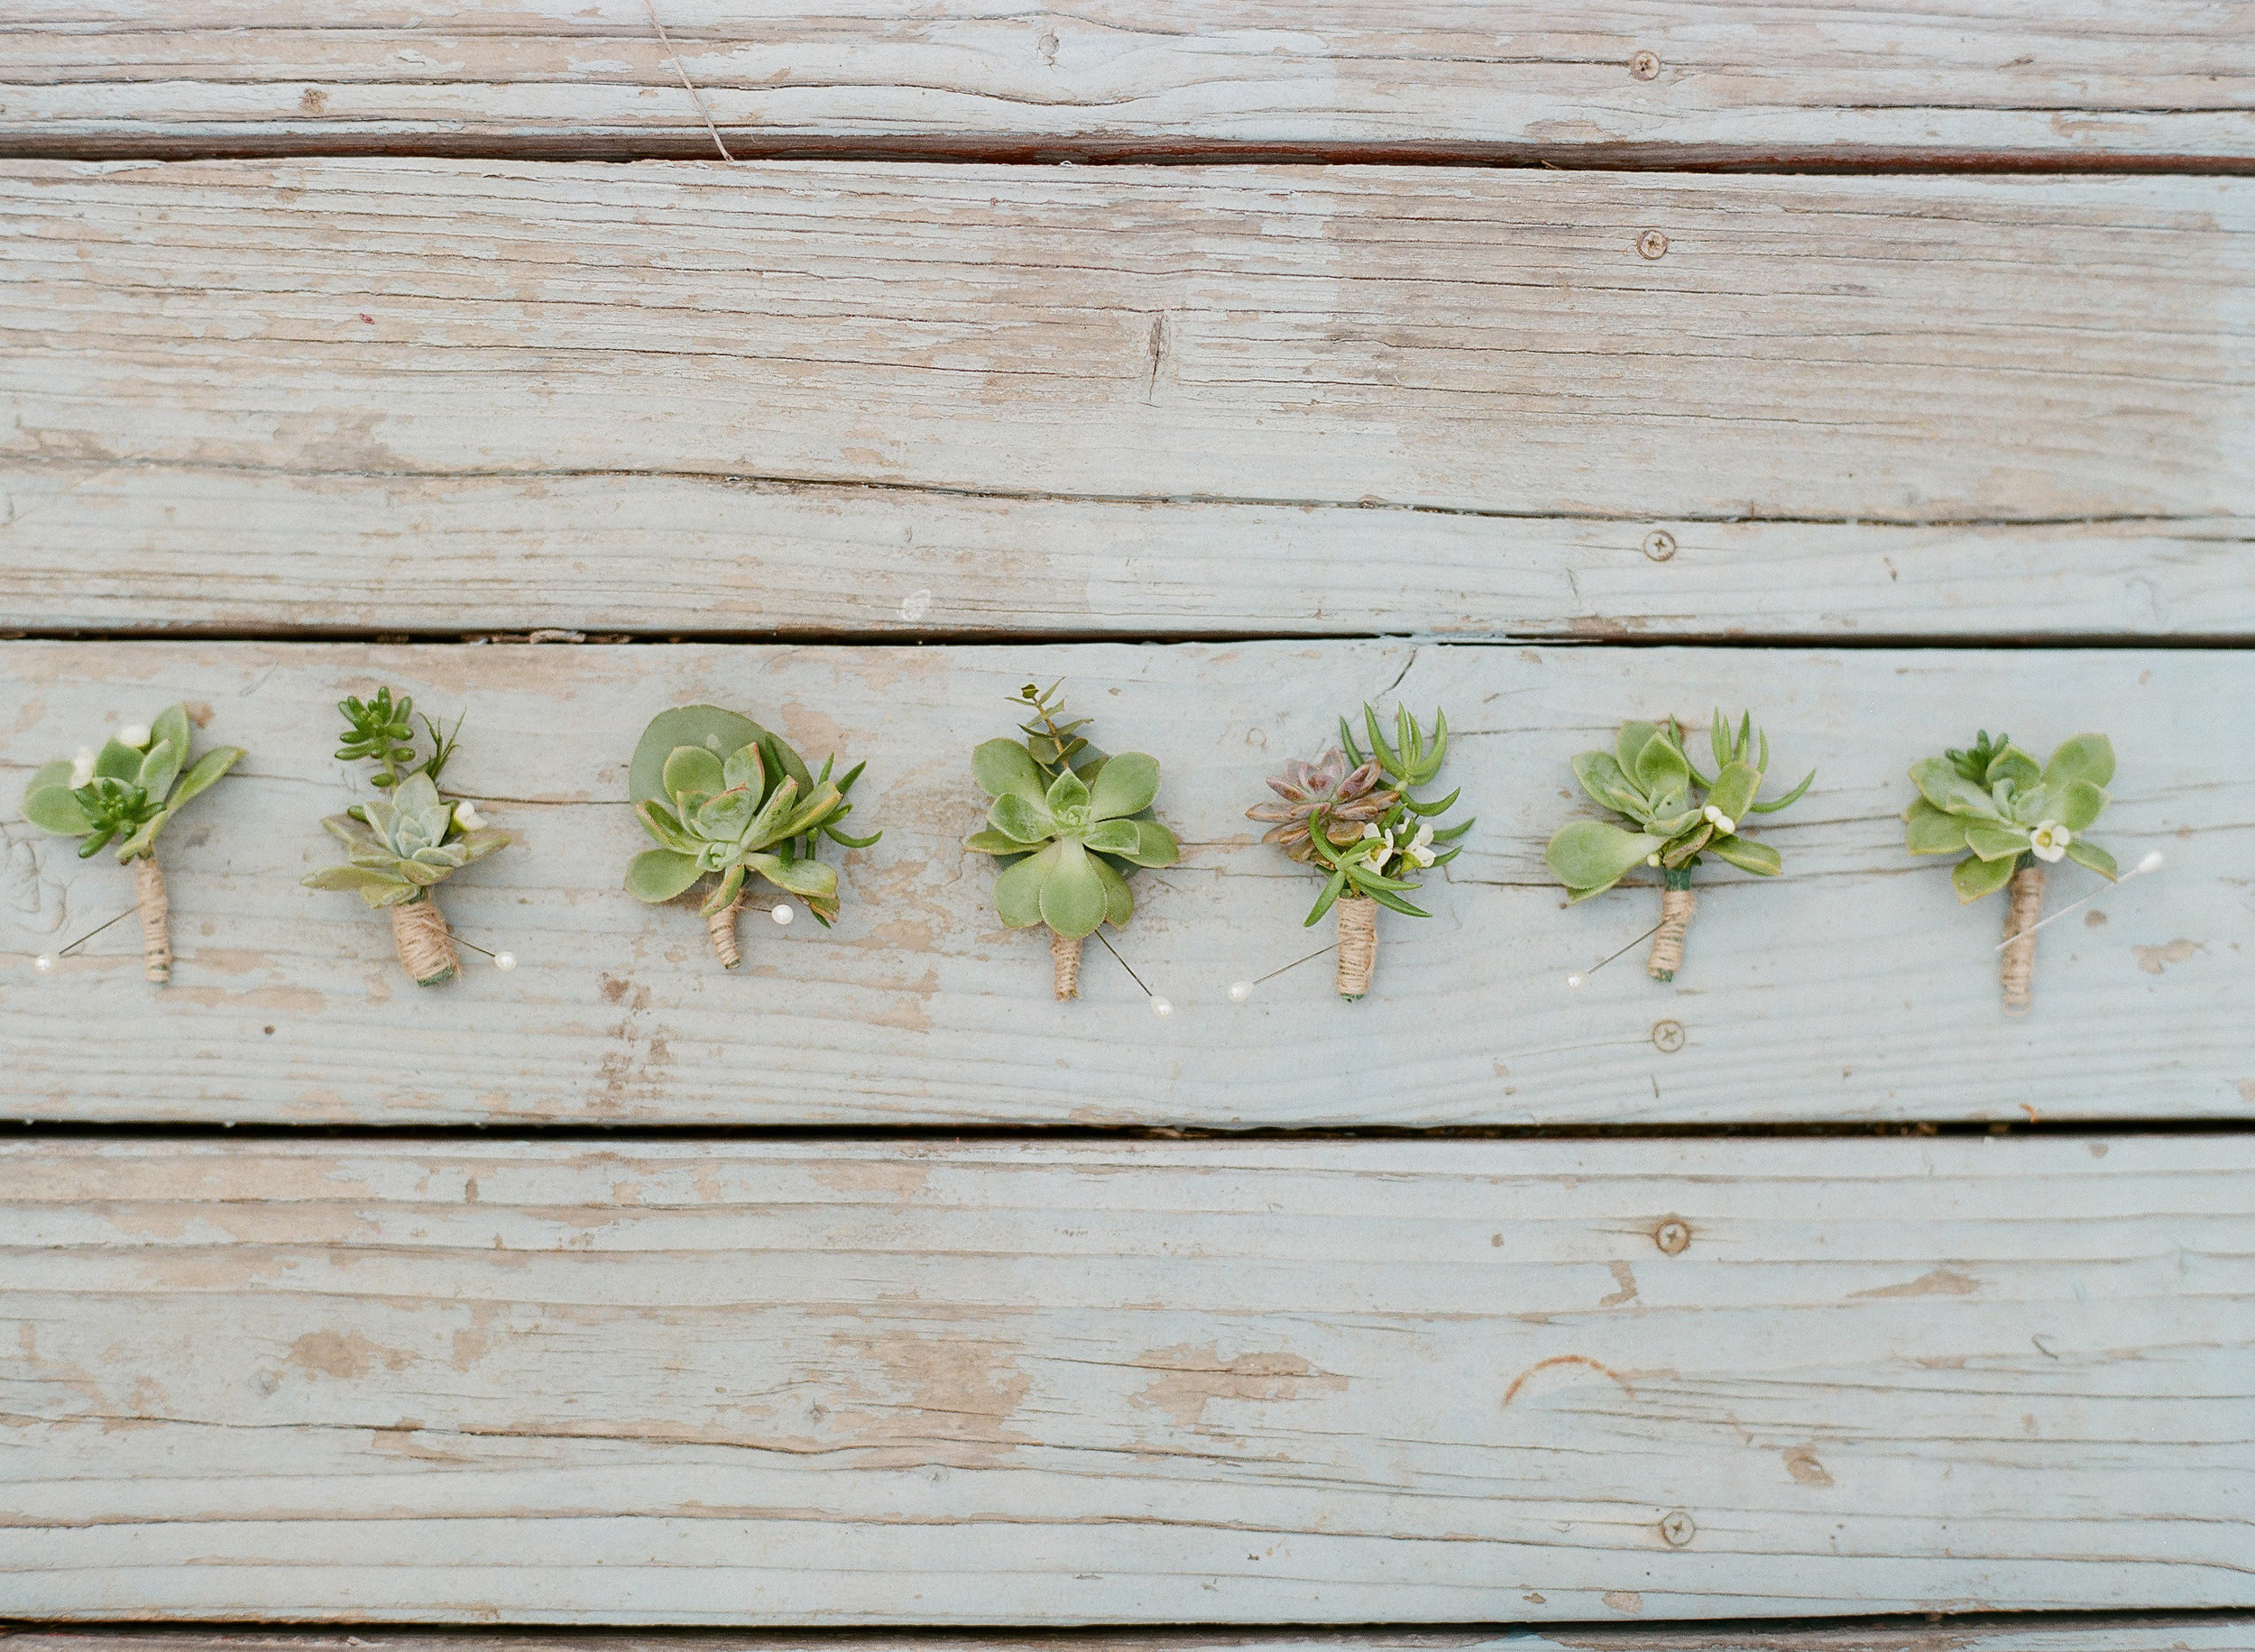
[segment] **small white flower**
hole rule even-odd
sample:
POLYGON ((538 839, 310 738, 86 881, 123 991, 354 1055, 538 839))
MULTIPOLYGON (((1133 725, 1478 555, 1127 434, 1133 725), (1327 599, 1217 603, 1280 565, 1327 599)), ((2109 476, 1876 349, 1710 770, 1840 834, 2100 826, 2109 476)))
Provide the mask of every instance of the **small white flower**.
POLYGON ((1382 831, 1376 824, 1366 822, 1361 835, 1363 840, 1382 839, 1385 846, 1370 853, 1367 863, 1374 872, 1383 872, 1386 862, 1395 851, 1391 830, 1382 831))
POLYGON ((1434 830, 1430 822, 1422 823, 1408 841, 1399 846, 1397 852, 1404 858, 1421 867, 1431 867, 1436 857, 1430 846, 1433 840, 1434 830))
POLYGON ((454 817, 456 824, 464 831, 474 831, 483 829, 485 823, 482 817, 478 815, 471 803, 465 800, 458 800, 455 805, 454 817))
POLYGON ((149 746, 152 736, 151 729, 147 725, 132 724, 120 727, 115 737, 120 743, 136 749, 144 749, 149 746))
POLYGON ((87 785, 93 777, 96 763, 96 753, 89 748, 81 745, 73 762, 69 786, 74 790, 87 785))
POLYGON ((1648 867, 1658 867, 1661 864, 1661 857, 1656 851, 1647 856, 1645 863, 1648 867))
POLYGON ((1717 835, 1726 836, 1733 834, 1736 829, 1736 823, 1716 806, 1710 803, 1702 810, 1703 818, 1713 825, 1717 835))
POLYGON ((2054 821, 2045 821, 2030 831, 2030 849, 2039 859, 2055 864, 2064 857, 2072 840, 2072 833, 2054 821))

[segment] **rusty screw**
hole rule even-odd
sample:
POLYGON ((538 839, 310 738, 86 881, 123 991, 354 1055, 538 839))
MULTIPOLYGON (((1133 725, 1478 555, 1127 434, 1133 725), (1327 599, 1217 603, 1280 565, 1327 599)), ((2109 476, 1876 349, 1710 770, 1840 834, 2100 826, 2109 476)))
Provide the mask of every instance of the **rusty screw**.
POLYGON ((1664 1253, 1671 1255, 1681 1253, 1690 1243, 1690 1230, 1681 1219, 1671 1218, 1661 1223, 1654 1232, 1654 1239, 1657 1245, 1664 1253))
POLYGON ((1672 534, 1663 529, 1656 529, 1647 535, 1643 542, 1643 550, 1649 559, 1658 562, 1668 561, 1677 553, 1677 543, 1672 534))
POLYGON ((1651 1030, 1651 1040, 1654 1046, 1663 1053, 1673 1053, 1682 1050, 1686 1042, 1685 1030, 1680 1022, 1671 1019, 1663 1019, 1654 1023, 1651 1030))
POLYGON ((1669 249, 1669 240, 1665 234, 1656 230, 1648 230, 1639 236, 1636 243, 1637 251, 1647 261, 1655 261, 1664 256, 1669 249))
POLYGON ((1638 80, 1650 81, 1657 78, 1661 69, 1661 60, 1650 50, 1640 50, 1634 54, 1629 62, 1630 72, 1638 80))
POLYGON ((1685 1511, 1678 1510, 1668 1513, 1659 1523, 1659 1529, 1664 1540, 1672 1547, 1681 1548, 1689 1545, 1697 1532, 1694 1523, 1685 1511))

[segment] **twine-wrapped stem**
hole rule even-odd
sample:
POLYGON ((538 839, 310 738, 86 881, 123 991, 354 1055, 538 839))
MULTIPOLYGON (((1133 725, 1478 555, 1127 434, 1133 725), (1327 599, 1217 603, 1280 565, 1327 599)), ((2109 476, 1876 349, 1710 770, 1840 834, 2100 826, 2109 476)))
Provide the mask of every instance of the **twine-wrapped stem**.
POLYGON ((741 964, 741 956, 736 932, 736 919, 745 899, 741 891, 737 897, 723 909, 709 915, 706 919, 708 936, 717 958, 724 968, 734 969, 741 964))
POLYGON ((172 959, 169 931, 169 896, 153 853, 137 858, 135 876, 136 902, 143 932, 145 978, 154 984, 168 984, 172 959))
POLYGON ((1685 937, 1697 909, 1697 897, 1690 888, 1690 868, 1664 868, 1661 923, 1655 933, 1648 961, 1648 975, 1657 981, 1671 982, 1682 963, 1685 937))
POLYGON ((1368 992, 1376 967, 1377 902, 1367 896, 1342 894, 1334 904, 1338 935, 1336 987, 1342 999, 1357 1001, 1368 992))
POLYGON ((2024 1013, 2030 1007, 2032 975, 2037 942, 2033 929, 2039 919, 2045 890, 2045 872, 2041 867, 2026 858, 2008 884, 2010 901, 2003 931, 2009 943, 2004 947, 2000 968, 2003 1006, 2009 1013, 2024 1013))
POLYGON ((427 891, 419 900, 390 907, 397 957, 419 987, 435 986, 455 978, 458 971, 458 961, 446 920, 433 895, 427 891))
POLYGON ((1080 938, 1069 937, 1053 931, 1050 937, 1050 949, 1053 963, 1054 997, 1059 1001, 1076 999, 1082 943, 1080 938))

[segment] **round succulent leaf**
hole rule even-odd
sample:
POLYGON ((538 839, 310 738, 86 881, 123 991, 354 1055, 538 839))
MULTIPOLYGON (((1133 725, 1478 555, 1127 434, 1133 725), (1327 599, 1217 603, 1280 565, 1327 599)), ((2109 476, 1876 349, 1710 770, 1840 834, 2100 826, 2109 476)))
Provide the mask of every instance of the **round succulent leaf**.
POLYGON ((1762 772, 1745 763, 1735 759, 1721 767, 1707 794, 1707 803, 1735 821, 1749 812, 1761 785, 1762 772))
POLYGON ((1649 722, 1633 720, 1623 722, 1616 732, 1615 753, 1618 766, 1625 775, 1634 776, 1643 749, 1660 730, 1659 725, 1649 722))
MULTIPOLYGON (((639 740, 630 766, 629 797, 636 803, 668 794, 663 785, 664 766, 674 750, 684 746, 703 748, 716 758, 759 741, 769 732, 749 718, 709 704, 671 708, 654 718, 639 740)), ((708 790, 724 789, 717 785, 708 790)))
POLYGON ((1181 856, 1180 845, 1174 833, 1155 820, 1137 821, 1138 841, 1134 850, 1124 853, 1124 857, 1140 867, 1161 867, 1177 864, 1181 856))
POLYGON ((1081 840, 1091 850, 1131 856, 1138 849, 1141 840, 1140 827, 1148 823, 1125 819, 1110 819, 1098 821, 1082 835, 1081 840))
POLYGON ((2027 828, 1975 821, 1967 822, 1966 844, 1983 861, 2008 863, 2030 849, 2030 837, 2027 828))
POLYGON ((1031 845, 1046 841, 1056 834, 1056 824, 1045 807, 1028 801, 1017 793, 1010 792, 996 797, 989 811, 988 819, 992 827, 1022 845, 1031 845))
POLYGON ((2115 860, 2108 851, 2083 839, 2076 838, 2066 847, 2066 854, 2077 863, 2112 881, 2118 879, 2118 871, 2115 860))
POLYGON ((1965 817, 1944 812, 1920 796, 1906 813, 1906 849, 1914 856, 1962 852, 1967 848, 1966 834, 1970 822, 1965 817))
POLYGON ((304 886, 317 889, 348 890, 358 895, 370 908, 376 908, 400 904, 413 897, 419 891, 417 885, 395 874, 354 866, 336 866, 309 874, 301 880, 304 886))
POLYGON ((1015 795, 1030 803, 1045 804, 1048 783, 1022 742, 1000 738, 983 742, 974 749, 971 759, 975 778, 990 797, 1015 795))
POLYGON ((700 747, 685 745, 675 748, 667 757, 662 770, 662 784, 666 796, 678 801, 694 796, 710 797, 728 790, 722 757, 700 747))
POLYGON ((696 839, 681 822, 670 804, 655 800, 645 800, 635 805, 637 814, 649 836, 664 847, 678 853, 694 854, 698 847, 696 839))
POLYGON ((1041 879, 1040 902, 1042 918, 1056 933, 1078 940, 1095 931, 1103 921, 1108 903, 1105 887, 1093 859, 1077 841, 1066 840, 1058 844, 1059 858, 1041 879))
POLYGON ((1993 797, 1983 788, 1965 779, 1946 757, 1928 757, 1914 765, 1909 774, 1925 799, 1937 809, 1950 813, 1993 820, 2001 818, 1993 797))
POLYGON ((1643 833, 1631 833, 1608 821, 1576 821, 1559 830, 1546 849, 1545 860, 1558 878, 1580 898, 1608 887, 1665 845, 1665 840, 1643 833))
POLYGON ((72 766, 66 760, 44 766, 35 776, 23 803, 26 820, 48 831, 69 835, 79 835, 92 829, 92 821, 67 785, 72 766))
POLYGON ((94 770, 95 776, 133 783, 137 777, 145 755, 140 748, 128 746, 114 739, 108 739, 97 755, 94 770))
POLYGON ((192 745, 191 725, 184 705, 176 703, 164 709, 151 721, 152 742, 169 741, 184 760, 192 745))
POLYGON ((2074 736, 2055 749, 2044 767, 2042 779, 2048 785, 2057 785, 2080 779, 2102 789, 2111 784, 2115 769, 2115 757, 2109 739, 2104 734, 2086 732, 2074 736))
POLYGON ((786 860, 778 855, 755 851, 745 856, 744 864, 786 891, 811 900, 824 900, 834 895, 837 886, 837 870, 824 863, 809 859, 786 860))
POLYGON ((998 914, 1007 928, 1026 928, 1041 922, 1041 888, 1044 878, 1054 868, 1061 854, 1062 845, 1054 844, 1003 870, 996 879, 994 896, 998 914))
POLYGON ((756 803, 750 794, 742 790, 726 790, 706 799, 696 811, 695 827, 698 834, 711 840, 736 840, 753 821, 756 803))
POLYGON ((246 755, 244 748, 230 746, 212 748, 192 765, 173 788, 170 800, 170 807, 176 810, 216 783, 246 755))
POLYGON ((1633 816, 1643 816, 1649 800, 1629 779, 1614 757, 1597 750, 1579 753, 1570 761, 1575 774, 1586 793, 1602 806, 1633 816))
POLYGON ((997 856, 1013 856, 1026 853, 1030 845, 999 831, 989 829, 974 833, 965 840, 965 847, 976 851, 997 856))
POLYGON ((1068 811, 1086 812, 1091 796, 1088 785, 1075 772, 1068 769, 1051 782, 1045 798, 1045 805, 1051 816, 1057 817, 1068 811))
POLYGON ((2050 786, 2057 811, 2057 818, 2059 823, 2074 832, 2080 832, 2094 824, 2103 812, 2110 800, 2107 792, 2102 786, 2083 778, 2073 778, 2063 784, 2053 783, 2050 786))
POLYGON ((458 852, 465 865, 484 858, 515 841, 515 833, 491 828, 483 828, 465 834, 448 847, 458 852))
POLYGON ((1706 845, 1706 851, 1741 869, 1758 876, 1777 876, 1781 870, 1781 858, 1777 850, 1759 841, 1734 834, 1714 838, 1706 845))
POLYGON ((743 865, 732 865, 727 869, 715 889, 708 895, 700 907, 701 914, 708 918, 717 915, 732 905, 741 894, 749 875, 743 865))
POLYGON ((1124 819, 1153 805, 1160 785, 1160 766, 1155 758, 1141 752, 1125 752, 1108 759, 1089 783, 1089 808, 1091 820, 1100 821, 1124 819))
POLYGON ((758 743, 752 743, 740 748, 727 756, 721 766, 724 785, 729 788, 742 788, 756 795, 763 795, 765 788, 765 767, 758 743))
POLYGON ((135 783, 153 799, 161 802, 168 795, 180 769, 184 748, 174 745, 168 739, 152 739, 135 776, 135 783))
POLYGON ((1638 755, 1633 773, 1638 784, 1656 800, 1688 789, 1691 776, 1688 762, 1666 730, 1656 729, 1638 755))
POLYGON ((1132 891, 1126 878, 1109 861, 1099 854, 1089 858, 1105 888, 1106 897, 1105 920, 1117 928, 1124 926, 1132 915, 1134 902, 1132 891))
POLYGON ((2026 792, 2042 782, 2044 773, 2033 756, 2014 746, 2008 745, 1994 755, 1987 767, 1984 779, 1993 791, 2002 782, 2010 781, 2016 792, 2026 792))
POLYGON ((1953 869, 1952 882, 1962 904, 1977 900, 2004 886, 2011 878, 2017 864, 2016 858, 1984 859, 1975 855, 1958 863, 1953 869))

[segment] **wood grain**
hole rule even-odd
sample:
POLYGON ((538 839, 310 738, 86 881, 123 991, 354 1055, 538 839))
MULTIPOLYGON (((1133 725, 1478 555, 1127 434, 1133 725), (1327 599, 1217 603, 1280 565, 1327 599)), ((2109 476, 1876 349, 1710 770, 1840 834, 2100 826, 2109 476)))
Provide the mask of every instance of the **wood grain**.
POLYGON ((0 1151, 11 1492, 0 1556, 13 1610, 47 1617, 776 1624, 1602 1620, 1891 1611, 2250 1605, 2247 1414, 2255 1331, 2247 1136, 2095 1139, 930 1145, 18 1141, 0 1151), (1673 1257, 1652 1236, 1671 1216, 1693 1234, 1673 1257))
MULTIPOLYGON (((2255 1620, 2235 1613, 1962 1614, 1811 1624, 1515 1626, 1505 1630, 1385 1629, 1127 1629, 964 1634, 942 1631, 825 1631, 818 1646, 842 1652, 2235 1652, 2255 1649, 2255 1620)), ((362 1626, 351 1630, 170 1628, 148 1629, 52 1626, 0 1635, 14 1652, 346 1652, 373 1647, 382 1652, 462 1652, 464 1633, 362 1626)), ((486 1631, 479 1632, 479 1645, 508 1652, 814 1652, 806 1635, 784 1631, 486 1631)))
MULTIPOLYGON (((83 1121, 1388 1125, 2244 1116, 2255 1078, 2242 1031, 2255 1013, 2248 947, 2255 803, 2243 652, 1549 649, 1335 643, 991 648, 18 644, 0 645, 0 807, 38 764, 177 701, 210 707, 207 734, 252 754, 164 840, 178 962, 170 988, 149 988, 122 928, 41 977, 26 963, 131 904, 121 868, 11 823, 0 1051, 23 1115, 83 1121), (746 920, 744 969, 721 973, 691 909, 641 906, 618 888, 626 861, 647 844, 624 802, 624 765, 648 717, 667 705, 717 699, 771 720, 812 753, 869 762, 857 818, 888 835, 844 862, 844 919, 834 932, 746 920), (967 754, 1013 722, 1006 694, 1059 676, 1111 749, 1149 749, 1164 766, 1162 811, 1187 846, 1182 867, 1144 876, 1121 951, 1178 1009, 1160 1023, 1123 970, 1091 947, 1080 1004, 1049 1003, 1046 948, 993 919, 990 862, 959 848, 984 811, 967 754), (1778 789, 1818 768, 1811 794, 1765 829, 1787 876, 1764 883, 1708 867, 1685 973, 1663 989, 1625 959, 1574 993, 1563 982, 1657 922, 1656 895, 1640 886, 1568 910, 1541 857, 1556 827, 1587 812, 1568 766, 1627 715, 1700 718, 1715 704, 1751 706, 1772 737, 1778 789), (1374 995, 1347 1006, 1314 961, 1232 1005, 1225 992, 1329 942, 1300 924, 1317 888, 1243 817, 1270 772, 1334 740, 1338 711, 1395 698, 1451 717, 1450 784, 1479 822, 1420 921, 1386 915, 1374 995), (2032 1016, 2009 1021, 1997 1007, 1998 903, 1961 908, 1942 865, 1902 852, 1908 766, 1982 726, 2044 749, 2085 727, 2110 730, 2122 754, 2114 802, 2096 835, 2127 865, 2158 847, 2170 861, 2043 933, 2032 1016), (450 881, 442 902, 466 939, 523 961, 419 993, 399 973, 386 925, 351 898, 298 886, 334 849, 316 824, 364 784, 333 757, 334 702, 382 681, 468 726, 450 778, 522 843, 450 881)), ((2070 867, 2054 882, 2053 908, 2100 885, 2070 867)))
POLYGON ((783 637, 1458 633, 1599 638, 2255 638, 2255 591, 2241 574, 2255 518, 2255 183, 2212 179, 1744 178, 1364 168, 1083 169, 787 163, 740 167, 329 161, 0 167, 0 273, 12 349, 0 353, 0 491, 7 496, 0 611, 34 631, 523 630, 783 637))
MULTIPOLYGON (((1262 0, 1021 6, 976 0, 914 6, 668 0, 658 11, 732 149, 741 154, 864 147, 989 153, 1193 153, 1215 144, 1419 151, 1524 159, 1729 162, 1901 160, 2193 164, 2255 159, 2255 32, 2239 7, 2161 0, 2128 7, 2094 0, 1871 0, 1852 8, 1815 8, 1773 0, 1527 4, 1503 13, 1446 0, 1415 0, 1377 10, 1340 0, 1284 6, 1262 0)), ((368 149, 503 155, 713 155, 713 141, 636 0, 492 0, 436 15, 394 0, 217 0, 184 17, 156 0, 18 0, 0 34, 0 140, 19 152, 114 154, 368 149)))

